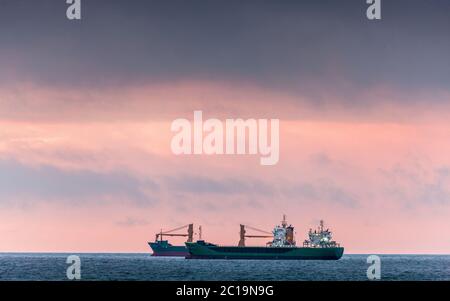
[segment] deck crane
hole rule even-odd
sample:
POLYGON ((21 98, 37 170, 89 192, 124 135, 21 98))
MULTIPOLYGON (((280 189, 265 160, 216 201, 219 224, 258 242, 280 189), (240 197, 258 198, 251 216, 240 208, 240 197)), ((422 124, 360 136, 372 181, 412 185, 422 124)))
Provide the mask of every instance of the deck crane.
POLYGON ((270 232, 262 230, 246 225, 241 224, 240 227, 240 239, 238 245, 238 246, 243 247, 245 246, 245 239, 248 238, 272 238, 273 236, 274 235, 270 232), (247 235, 246 232, 246 228, 260 233, 264 233, 266 235, 247 235))
POLYGON ((162 241, 164 236, 177 237, 188 237, 187 242, 192 242, 193 240, 194 231, 193 228, 193 224, 190 224, 166 231, 163 232, 162 228, 159 234, 158 232, 156 235, 155 241, 159 241, 158 240, 162 241), (187 228, 187 233, 181 234, 183 233, 172 233, 180 230, 184 229, 187 228))

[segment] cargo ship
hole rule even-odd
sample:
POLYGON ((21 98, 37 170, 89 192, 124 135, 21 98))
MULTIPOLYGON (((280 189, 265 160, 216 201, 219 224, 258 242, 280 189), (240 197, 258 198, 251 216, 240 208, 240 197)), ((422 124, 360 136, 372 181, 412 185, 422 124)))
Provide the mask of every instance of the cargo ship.
MULTIPOLYGON (((187 242, 192 242, 194 233, 193 224, 187 225, 163 232, 162 230, 156 234, 154 242, 147 242, 153 251, 152 256, 157 256, 180 257, 185 257, 189 255, 186 245, 181 245, 175 246, 169 243, 168 240, 164 240, 163 237, 187 237, 187 242), (187 233, 172 233, 183 229, 187 229, 187 233)), ((201 234, 199 234, 199 239, 201 239, 201 234)), ((199 230, 201 233, 201 226, 199 230)))
POLYGON ((332 240, 332 232, 328 229, 325 230, 323 221, 320 221, 320 227, 316 230, 309 229, 309 239, 305 240, 302 247, 297 247, 294 238, 294 227, 287 224, 285 215, 281 224, 275 227, 271 234, 272 241, 268 242, 265 246, 245 246, 245 238, 258 238, 269 237, 266 235, 246 235, 245 226, 241 224, 241 237, 238 246, 221 246, 200 240, 196 242, 185 242, 189 253, 186 257, 188 259, 250 259, 309 260, 337 260, 341 258, 344 252, 344 248, 332 240))
POLYGON ((152 256, 157 256, 178 257, 185 257, 189 255, 189 253, 186 247, 187 246, 180 245, 182 246, 174 246, 171 244, 166 240, 159 240, 161 241, 150 242, 148 243, 152 250, 153 251, 152 256))

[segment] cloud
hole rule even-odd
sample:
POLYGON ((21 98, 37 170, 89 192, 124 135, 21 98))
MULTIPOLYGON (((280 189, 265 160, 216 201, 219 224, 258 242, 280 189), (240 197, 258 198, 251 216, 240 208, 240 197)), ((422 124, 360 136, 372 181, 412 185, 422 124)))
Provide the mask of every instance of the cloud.
POLYGON ((155 200, 146 191, 157 189, 157 185, 153 182, 149 180, 139 180, 127 174, 119 172, 101 173, 84 170, 72 171, 67 171, 46 165, 35 167, 23 165, 15 161, 0 160, 0 200, 3 204, 13 201, 46 201, 70 203, 76 205, 83 204, 87 202, 130 202, 142 205, 147 205, 152 204, 155 200))
POLYGON ((321 167, 325 167, 329 166, 333 163, 334 163, 332 159, 330 158, 328 154, 322 152, 311 154, 309 158, 311 162, 317 166, 321 167))
POLYGON ((127 217, 126 219, 122 220, 116 222, 116 225, 123 227, 129 227, 140 226, 144 226, 149 224, 148 220, 131 217, 127 217))
POLYGON ((332 204, 348 208, 355 208, 359 206, 359 201, 355 193, 338 185, 331 180, 322 178, 309 182, 270 180, 257 179, 246 176, 237 176, 233 178, 226 176, 216 179, 186 174, 186 175, 175 177, 166 177, 164 180, 165 186, 168 191, 176 191, 177 194, 187 194, 196 199, 202 199, 198 206, 205 206, 212 210, 217 205, 223 206, 219 201, 226 199, 228 203, 238 207, 238 204, 245 204, 246 206, 262 208, 266 202, 283 202, 287 200, 295 202, 312 202, 326 204, 332 204), (217 196, 217 201, 214 205, 208 202, 210 196, 217 196))
POLYGON ((255 179, 250 179, 246 177, 230 178, 226 176, 220 179, 216 179, 200 176, 186 174, 181 176, 174 176, 166 177, 164 181, 170 191, 176 191, 179 193, 206 194, 226 195, 237 195, 242 194, 271 196, 274 192, 272 186, 268 183, 255 179))
POLYGON ((388 86, 401 87, 415 93, 426 88, 430 90, 441 89, 448 90, 450 80, 449 65, 450 42, 448 38, 450 27, 447 11, 450 7, 448 1, 397 0, 383 3, 383 22, 369 22, 365 17, 366 4, 358 0, 341 2, 295 1, 189 1, 135 1, 131 4, 118 0, 100 0, 83 2, 83 18, 81 22, 69 22, 65 17, 66 3, 48 0, 36 1, 3 0, 0 12, 0 38, 2 42, 0 49, 0 81, 4 84, 21 81, 64 87, 106 86, 126 86, 130 84, 172 82, 187 80, 249 83, 297 94, 312 95, 315 102, 321 103, 320 94, 325 90, 332 95, 342 94, 352 104, 366 101, 357 93, 373 86, 388 86))
POLYGON ((308 202, 316 202, 332 204, 349 208, 355 208, 359 206, 359 201, 355 194, 337 185, 331 179, 319 179, 314 182, 302 182, 290 185, 286 187, 282 191, 283 194, 297 201, 308 202))
POLYGON ((7 87, 0 86, 0 118, 8 122, 34 123, 47 124, 51 123, 74 124, 82 122, 86 125, 96 123, 108 123, 170 122, 178 118, 192 118, 194 110, 203 110, 205 118, 279 118, 283 121, 299 120, 308 121, 317 120, 325 122, 393 122, 397 123, 440 122, 447 121, 450 114, 450 91, 423 91, 410 96, 410 91, 398 91, 375 87, 357 95, 363 102, 353 102, 351 98, 330 94, 318 86, 318 90, 323 91, 323 97, 309 97, 303 94, 292 95, 285 91, 277 91, 241 83, 221 83, 209 81, 187 81, 185 82, 169 82, 159 85, 150 84, 97 88, 62 88, 55 85, 50 87, 20 82, 7 87))
POLYGON ((420 162, 407 166, 398 164, 388 170, 380 170, 380 174, 388 180, 387 188, 385 192, 396 199, 402 202, 404 206, 409 208, 421 205, 446 205, 450 204, 450 169, 448 166, 436 167, 432 167, 424 165, 420 162))

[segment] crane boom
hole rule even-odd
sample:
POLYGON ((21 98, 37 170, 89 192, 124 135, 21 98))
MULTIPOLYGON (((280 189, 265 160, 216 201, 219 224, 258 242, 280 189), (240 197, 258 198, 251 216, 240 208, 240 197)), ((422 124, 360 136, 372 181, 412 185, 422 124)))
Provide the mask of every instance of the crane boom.
POLYGON ((242 247, 245 246, 245 239, 248 238, 272 238, 273 236, 274 235, 270 232, 262 230, 246 225, 241 224, 240 227, 240 239, 238 245, 242 247), (268 235, 247 235, 246 232, 246 228, 250 229, 254 231, 266 234, 268 235))
POLYGON ((169 230, 162 232, 162 234, 166 234, 180 230, 185 228, 189 226, 190 225, 185 225, 183 226, 169 230))
POLYGON ((270 238, 274 236, 264 235, 245 235, 246 238, 270 238))
MULTIPOLYGON (((175 234, 163 234, 164 236, 177 237, 186 237, 189 235, 187 234, 177 234, 173 233, 175 234)), ((160 235, 159 233, 158 235, 160 235)))
POLYGON ((190 242, 194 241, 193 240, 194 231, 193 230, 193 224, 189 224, 187 225, 186 225, 179 227, 166 231, 163 232, 161 229, 160 233, 158 233, 154 236, 156 236, 155 240, 158 241, 158 239, 163 240, 163 236, 180 237, 188 237, 187 241, 190 242), (171 233, 177 231, 178 231, 185 228, 187 228, 187 232, 186 234, 176 233, 171 233))
POLYGON ((270 234, 271 236, 272 233, 268 231, 262 230, 248 225, 244 225, 246 228, 262 233, 270 234))

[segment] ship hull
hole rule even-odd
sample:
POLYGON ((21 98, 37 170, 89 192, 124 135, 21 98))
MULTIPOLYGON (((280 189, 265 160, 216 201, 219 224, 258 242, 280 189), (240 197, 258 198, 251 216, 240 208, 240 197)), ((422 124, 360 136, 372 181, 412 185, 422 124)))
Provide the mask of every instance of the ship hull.
POLYGON ((339 247, 327 248, 292 247, 236 247, 218 246, 210 244, 198 243, 185 243, 190 254, 185 258, 190 259, 245 259, 249 260, 253 259, 258 260, 329 260, 337 260, 341 258, 344 252, 344 248, 339 247))
POLYGON ((152 256, 163 257, 185 257, 189 255, 189 253, 186 246, 174 246, 170 244, 167 243, 163 244, 159 242, 149 242, 149 245, 153 251, 152 256))

